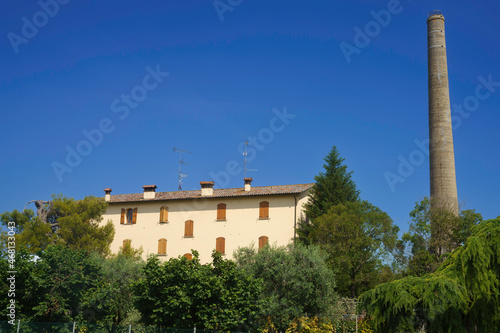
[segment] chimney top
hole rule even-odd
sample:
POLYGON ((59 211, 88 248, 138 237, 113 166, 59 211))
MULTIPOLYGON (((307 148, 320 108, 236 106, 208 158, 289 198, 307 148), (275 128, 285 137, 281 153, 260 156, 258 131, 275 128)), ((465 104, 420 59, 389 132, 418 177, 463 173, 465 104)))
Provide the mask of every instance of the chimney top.
POLYGON ((249 192, 251 189, 251 183, 253 180, 253 178, 244 178, 244 185, 245 183, 244 188, 245 192, 249 192))
POLYGON ((144 187, 143 185, 144 193, 144 199, 154 199, 155 197, 155 191, 157 187, 156 185, 145 185, 144 187))
POLYGON ((104 189, 105 195, 105 201, 108 202, 110 201, 110 194, 112 191, 112 189, 110 188, 106 188, 104 189))
POLYGON ((208 196, 213 195, 213 191, 214 181, 202 181, 200 182, 201 188, 201 195, 204 196, 208 196))
POLYGON ((146 185, 144 186, 143 187, 143 188, 145 192, 148 191, 156 191, 154 190, 158 187, 155 185, 146 185))

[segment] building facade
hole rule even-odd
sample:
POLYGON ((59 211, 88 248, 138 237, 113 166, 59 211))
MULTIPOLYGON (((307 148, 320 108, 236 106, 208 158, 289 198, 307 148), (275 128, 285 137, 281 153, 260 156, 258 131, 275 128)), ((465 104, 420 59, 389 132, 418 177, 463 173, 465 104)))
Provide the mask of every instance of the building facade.
POLYGON ((313 184, 251 187, 252 178, 245 178, 244 188, 220 189, 213 189, 214 182, 200 182, 201 189, 192 191, 156 192, 156 185, 143 186, 144 193, 111 195, 111 188, 105 189, 105 199, 110 205, 103 216, 104 221, 111 220, 115 227, 116 232, 111 248, 112 253, 117 253, 123 245, 129 242, 134 249, 142 247, 144 259, 151 254, 156 254, 163 260, 180 256, 191 257, 192 250, 198 251, 202 262, 210 262, 213 249, 220 251, 226 258, 233 259, 233 252, 240 247, 253 245, 257 249, 267 244, 285 245, 294 239, 296 223, 303 217, 303 205, 308 199, 309 192, 313 184))

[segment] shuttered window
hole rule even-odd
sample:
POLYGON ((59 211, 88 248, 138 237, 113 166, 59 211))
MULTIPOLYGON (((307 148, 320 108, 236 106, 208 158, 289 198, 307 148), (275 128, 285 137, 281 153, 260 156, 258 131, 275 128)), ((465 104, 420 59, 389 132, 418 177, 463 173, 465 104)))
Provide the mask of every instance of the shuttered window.
POLYGON ((216 240, 216 251, 220 252, 221 254, 225 254, 225 238, 223 237, 218 237, 216 240))
POLYGON ((158 240, 158 255, 166 255, 167 253, 167 249, 166 251, 167 245, 167 240, 164 238, 158 240))
POLYGON ((185 223, 185 233, 184 237, 193 237, 193 228, 194 222, 191 220, 187 220, 185 223))
POLYGON ((137 220, 137 210, 139 209, 135 208, 133 210, 132 224, 136 224, 137 220))
POLYGON ((185 253, 183 256, 190 260, 192 259, 192 254, 190 253, 185 253))
POLYGON ((164 206, 163 205, 160 209, 160 221, 158 222, 163 223, 168 222, 168 207, 164 206))
POLYGON ((262 236, 260 237, 259 238, 259 250, 261 249, 268 244, 269 241, 267 236, 262 236))
POLYGON ((224 203, 219 203, 217 206, 217 220, 226 220, 226 204, 224 203))
POLYGON ((120 224, 136 224, 137 220, 137 208, 131 209, 133 208, 128 208, 130 209, 121 209, 121 213, 120 224))
POLYGON ((123 240, 123 249, 128 248, 126 247, 131 247, 131 241, 130 239, 127 239, 123 240))
POLYGON ((268 219, 269 217, 269 202, 265 201, 261 201, 259 205, 259 219, 268 219))

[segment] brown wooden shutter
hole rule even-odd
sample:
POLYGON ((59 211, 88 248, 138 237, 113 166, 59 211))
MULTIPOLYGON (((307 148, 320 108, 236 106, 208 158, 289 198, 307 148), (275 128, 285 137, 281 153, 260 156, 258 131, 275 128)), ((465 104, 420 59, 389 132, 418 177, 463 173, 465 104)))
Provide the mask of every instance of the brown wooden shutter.
POLYGON ((222 203, 221 203, 217 205, 217 220, 225 220, 226 218, 226 204, 222 203))
POLYGON ((132 224, 136 224, 137 218, 137 208, 134 208, 133 211, 132 224))
POLYGON ((220 252, 221 254, 225 254, 225 238, 223 237, 218 237, 216 240, 216 251, 220 252))
POLYGON ((185 237, 191 237, 193 236, 194 226, 193 227, 194 222, 191 220, 187 220, 185 223, 185 237))
POLYGON ((160 222, 168 222, 168 207, 164 206, 162 206, 160 212, 160 222))
POLYGON ((261 219, 265 219, 269 218, 269 202, 265 201, 261 201, 263 202, 260 202, 259 217, 261 219))
POLYGON ((263 236, 259 237, 259 250, 263 248, 264 246, 268 244, 268 237, 266 236, 263 236))
POLYGON ((131 245, 131 240, 129 239, 125 239, 123 242, 123 249, 127 248, 125 247, 130 247, 131 245))
POLYGON ((121 211, 121 213, 120 224, 124 224, 125 222, 126 209, 122 208, 121 211))
POLYGON ((183 256, 190 260, 192 260, 192 254, 190 253, 185 253, 183 256))
POLYGON ((158 255, 166 255, 167 253, 166 249, 167 245, 167 240, 163 238, 159 240, 158 241, 158 255))

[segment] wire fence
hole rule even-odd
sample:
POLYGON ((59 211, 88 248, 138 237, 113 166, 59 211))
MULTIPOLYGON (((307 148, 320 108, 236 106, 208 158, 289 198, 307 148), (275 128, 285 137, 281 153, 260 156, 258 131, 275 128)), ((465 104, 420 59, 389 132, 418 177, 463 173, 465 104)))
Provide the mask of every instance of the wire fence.
MULTIPOLYGON (((196 330, 196 328, 190 329, 179 329, 155 327, 150 327, 127 325, 102 325, 98 324, 72 323, 35 322, 15 321, 14 324, 4 321, 0 321, 0 333, 83 333, 222 333, 223 331, 196 330)), ((224 331, 224 333, 232 333, 230 332, 224 331)))

